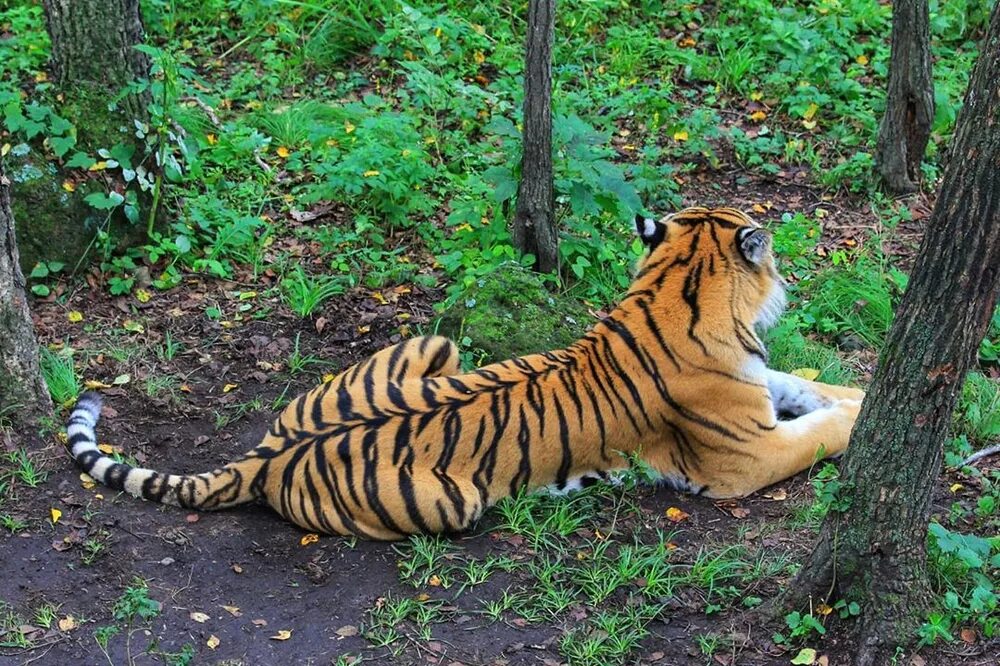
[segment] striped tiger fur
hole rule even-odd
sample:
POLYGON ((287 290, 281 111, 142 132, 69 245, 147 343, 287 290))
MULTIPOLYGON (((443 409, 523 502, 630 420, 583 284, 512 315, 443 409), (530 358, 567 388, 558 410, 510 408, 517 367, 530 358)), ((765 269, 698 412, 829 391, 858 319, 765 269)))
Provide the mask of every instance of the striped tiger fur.
POLYGON ((382 539, 466 529, 497 501, 524 488, 550 487, 561 491, 586 484, 626 465, 626 455, 635 454, 674 487, 719 498, 745 495, 808 468, 819 456, 844 452, 864 394, 858 389, 826 385, 771 370, 757 329, 773 323, 784 307, 784 284, 774 265, 769 234, 738 210, 690 208, 658 221, 637 217, 637 230, 648 249, 631 287, 615 311, 569 348, 515 358, 463 374, 454 342, 437 336, 410 339, 381 351, 294 400, 277 417, 260 444, 241 459, 206 474, 171 475, 114 462, 97 449, 95 428, 100 412, 99 395, 84 393, 69 418, 68 435, 75 461, 100 483, 145 499, 195 509, 219 509, 261 499, 291 522, 311 531, 382 539))

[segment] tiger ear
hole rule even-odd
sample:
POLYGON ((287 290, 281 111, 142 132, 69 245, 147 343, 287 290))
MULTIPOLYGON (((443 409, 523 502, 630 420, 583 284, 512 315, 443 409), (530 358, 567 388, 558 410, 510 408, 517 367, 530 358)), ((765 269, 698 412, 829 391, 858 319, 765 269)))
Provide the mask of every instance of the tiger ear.
POLYGON ((643 243, 651 250, 661 243, 664 239, 666 234, 666 226, 653 219, 638 213, 635 217, 636 230, 643 243))
POLYGON ((751 264, 756 266, 760 265, 767 254, 769 253, 771 245, 771 237, 769 233, 762 228, 748 227, 744 227, 737 232, 737 243, 738 249, 743 258, 751 264))

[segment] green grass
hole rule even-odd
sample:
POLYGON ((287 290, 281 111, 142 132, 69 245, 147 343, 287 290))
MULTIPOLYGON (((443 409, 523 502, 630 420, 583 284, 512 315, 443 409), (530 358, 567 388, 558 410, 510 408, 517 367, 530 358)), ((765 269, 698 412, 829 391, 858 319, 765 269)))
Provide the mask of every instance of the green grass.
POLYGON ((1000 438, 1000 382, 988 378, 980 372, 970 372, 966 378, 956 411, 956 429, 958 433, 966 435, 972 442, 984 445, 1000 438))
POLYGON ((59 352, 53 352, 43 346, 40 350, 40 362, 42 374, 49 389, 50 394, 54 402, 59 405, 69 405, 74 401, 81 391, 80 384, 75 371, 72 356, 72 348, 66 347, 59 352))

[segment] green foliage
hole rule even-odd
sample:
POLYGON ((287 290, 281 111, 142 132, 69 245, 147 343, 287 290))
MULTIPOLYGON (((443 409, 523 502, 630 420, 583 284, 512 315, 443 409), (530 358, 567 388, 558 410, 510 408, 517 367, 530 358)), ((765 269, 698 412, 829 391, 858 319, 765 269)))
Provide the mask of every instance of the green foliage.
POLYGON ((988 639, 1000 634, 1000 609, 995 582, 1000 568, 1000 537, 987 539, 971 534, 963 534, 950 531, 938 523, 931 523, 929 528, 928 551, 929 563, 936 587, 942 594, 919 631, 921 642, 927 644, 940 640, 954 641, 953 628, 975 625, 988 639))
POLYGON ((144 620, 149 620, 160 614, 162 604, 150 598, 147 584, 141 578, 135 578, 114 604, 113 615, 116 620, 132 623, 137 618, 144 620))
POLYGON ((281 283, 282 297, 291 309, 301 317, 308 317, 326 300, 332 296, 344 293, 345 287, 345 279, 334 276, 309 276, 300 266, 296 266, 281 283))
POLYGON ((43 346, 40 350, 40 363, 42 375, 46 382, 51 398, 56 404, 65 406, 75 401, 81 390, 79 381, 75 372, 71 348, 65 347, 58 352, 53 352, 43 346))

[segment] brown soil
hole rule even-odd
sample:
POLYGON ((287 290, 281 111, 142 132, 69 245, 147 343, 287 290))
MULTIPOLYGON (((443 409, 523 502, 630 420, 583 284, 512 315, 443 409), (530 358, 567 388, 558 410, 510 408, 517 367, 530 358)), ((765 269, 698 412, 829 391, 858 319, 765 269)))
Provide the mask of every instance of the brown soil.
MULTIPOLYGON (((125 641, 121 634, 110 641, 111 664, 165 662, 142 651, 153 641, 164 652, 178 652, 186 643, 195 646, 194 664, 330 664, 347 653, 377 664, 560 664, 559 640, 587 611, 571 610, 556 623, 493 622, 480 613, 480 599, 496 599, 505 588, 522 586, 526 576, 516 571, 494 575, 486 584, 466 591, 429 586, 417 589, 400 580, 394 546, 329 537, 302 546, 303 532, 261 506, 201 515, 139 501, 98 487, 86 488, 61 445, 49 443, 36 446, 49 477, 36 491, 21 487, 12 514, 30 523, 24 532, 1 535, 2 571, 0 598, 26 616, 45 602, 60 604, 57 617, 73 616, 79 626, 65 630, 37 628, 27 632, 36 649, 0 648, 0 664, 108 664, 93 636, 95 628, 113 623, 112 606, 135 577, 144 579, 161 612, 125 641), (432 625, 431 640, 404 639, 399 655, 371 645, 360 635, 368 611, 388 597, 414 597, 420 594, 445 601, 452 621, 432 625), (95 538, 104 551, 88 565, 84 543, 95 538), (62 516, 53 526, 49 510, 60 509, 62 516), (291 631, 289 640, 274 640, 280 631, 291 631)), ((255 296, 242 301, 231 292, 254 286, 193 278, 181 288, 157 294, 145 305, 132 298, 112 298, 98 288, 71 294, 66 304, 36 303, 37 328, 45 343, 63 342, 88 355, 83 362, 83 378, 109 383, 128 373, 128 383, 103 390, 107 407, 98 436, 142 463, 170 472, 201 472, 230 460, 256 444, 273 415, 272 401, 311 388, 322 374, 340 369, 397 340, 401 320, 415 327, 430 321, 437 294, 416 289, 379 302, 362 289, 327 302, 313 320, 290 317, 280 305, 255 296), (286 362, 297 340, 301 351, 326 361, 292 376, 286 362), (168 334, 184 348, 170 361, 159 359, 155 353, 168 334), (168 375, 177 379, 150 398, 145 387, 168 375), (207 318, 203 310, 214 303, 223 311, 219 322, 207 318), (127 332, 122 326, 129 319, 142 323, 143 332, 127 332), (83 323, 67 323, 68 311, 84 312, 83 323), (238 322, 239 306, 252 305, 238 322), (220 414, 230 422, 217 428, 220 414), (259 398, 260 405, 239 406, 259 398)), ((779 502, 760 494, 730 507, 663 489, 640 489, 642 511, 628 518, 650 528, 671 529, 663 510, 674 505, 689 513, 676 541, 681 550, 696 553, 701 543, 761 543, 796 560, 810 547, 811 533, 770 529, 798 503, 810 501, 811 485, 801 476, 781 485, 788 498, 779 502)), ((709 631, 733 634, 738 649, 720 652, 710 664, 787 664, 793 655, 770 642, 771 630, 731 612, 705 616, 703 600, 680 596, 653 622, 637 664, 706 664, 694 636, 709 631)), ((836 244, 850 223, 869 224, 871 218, 845 198, 830 204, 800 185, 734 182, 715 196, 731 205, 774 202, 773 211, 823 205, 841 210, 839 230, 827 240, 836 244)), ((1000 645, 995 641, 923 652, 914 665, 997 664, 1000 645)), ((474 532, 452 538, 470 553, 528 556, 523 540, 489 530, 490 515, 474 532)), ((834 621, 831 632, 818 646, 832 664, 846 664, 845 644, 834 621)), ((763 580, 758 595, 768 599, 786 580, 763 580)), ((941 481, 940 504, 944 510, 957 498, 947 490, 952 479, 941 481)), ((691 185, 704 203, 713 198, 706 182, 691 185)))

